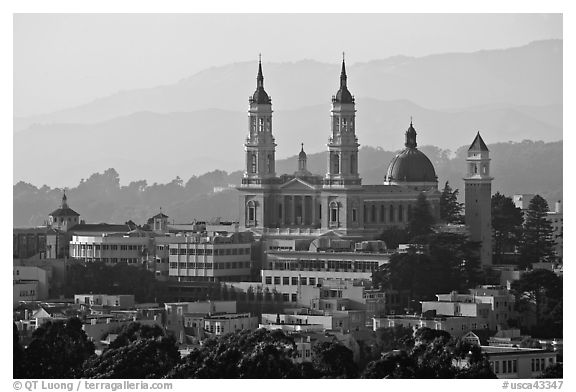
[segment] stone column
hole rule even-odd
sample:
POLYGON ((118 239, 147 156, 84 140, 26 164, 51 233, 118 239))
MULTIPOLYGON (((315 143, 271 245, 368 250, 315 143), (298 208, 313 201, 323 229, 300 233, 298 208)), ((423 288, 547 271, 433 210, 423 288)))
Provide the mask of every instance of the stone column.
POLYGON ((317 202, 316 198, 313 196, 311 196, 311 225, 314 227, 317 221, 317 210, 316 206, 317 202))
POLYGON ((306 224, 306 200, 307 196, 303 195, 305 196, 301 196, 302 204, 302 225, 305 226, 306 224))
POLYGON ((291 225, 295 225, 296 223, 295 216, 297 215, 295 215, 296 199, 295 201, 296 198, 293 194, 291 197, 291 225))

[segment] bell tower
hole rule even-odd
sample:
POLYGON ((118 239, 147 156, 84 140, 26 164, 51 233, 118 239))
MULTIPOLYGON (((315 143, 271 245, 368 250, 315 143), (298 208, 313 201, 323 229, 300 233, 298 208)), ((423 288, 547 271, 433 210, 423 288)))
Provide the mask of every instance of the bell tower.
POLYGON ((328 147, 329 152, 327 166, 327 172, 324 181, 324 187, 353 187, 361 185, 361 180, 358 173, 358 149, 359 145, 355 132, 355 102, 354 98, 347 87, 347 78, 345 64, 344 53, 343 55, 342 65, 340 79, 340 87, 336 95, 332 97, 331 124, 331 133, 329 138, 328 147))
POLYGON ((249 99, 248 122, 249 132, 245 144, 246 160, 244 176, 242 183, 243 186, 257 187, 263 184, 268 183, 270 179, 275 177, 275 148, 276 146, 272 131, 272 112, 271 97, 269 97, 264 88, 264 79, 262 70, 261 57, 258 64, 257 85, 254 93, 249 99))
POLYGON ((493 179, 490 175, 490 165, 489 150, 478 132, 473 142, 468 150, 466 162, 467 168, 466 178, 464 178, 465 186, 465 222, 469 229, 471 234, 470 239, 481 243, 480 258, 482 266, 488 266, 492 264, 492 236, 491 213, 491 184, 493 179))

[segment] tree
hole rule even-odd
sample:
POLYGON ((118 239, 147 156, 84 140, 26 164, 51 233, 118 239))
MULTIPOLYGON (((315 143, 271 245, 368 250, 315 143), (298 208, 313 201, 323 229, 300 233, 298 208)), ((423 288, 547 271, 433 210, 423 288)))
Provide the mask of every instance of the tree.
POLYGON ((378 328, 376 331, 376 340, 377 346, 380 352, 389 352, 395 350, 407 350, 413 347, 414 343, 413 335, 414 331, 410 328, 401 326, 397 326, 393 327, 388 327, 378 328))
POLYGON ((314 345, 312 349, 313 353, 313 364, 326 378, 355 378, 358 374, 358 369, 353 360, 353 354, 351 350, 339 343, 333 342, 322 342, 314 345))
POLYGON ((463 223, 463 218, 461 214, 463 208, 463 204, 458 202, 458 189, 452 191, 448 181, 446 181, 445 185, 440 197, 439 207, 440 211, 440 219, 448 223, 463 223))
POLYGON ((156 338, 141 338, 116 348, 111 348, 104 351, 100 356, 94 357, 87 361, 84 366, 84 377, 89 378, 139 379, 146 378, 162 378, 173 368, 179 363, 180 357, 175 341, 173 337, 158 337, 156 338))
POLYGON ((146 325, 136 322, 131 322, 131 323, 121 328, 116 339, 110 344, 109 348, 113 349, 128 345, 134 341, 146 339, 154 339, 165 335, 161 327, 157 325, 151 326, 146 325))
POLYGON ((407 243, 410 239, 408 231, 405 229, 401 229, 394 226, 383 231, 378 238, 383 241, 384 241, 388 249, 397 249, 400 244, 407 243))
POLYGON ((563 364, 561 363, 556 363, 546 368, 542 374, 539 378, 560 379, 564 378, 563 377, 563 364))
POLYGON ((417 366, 412 357, 405 351, 393 351, 385 354, 377 360, 369 363, 362 374, 362 378, 369 379, 382 379, 386 378, 403 379, 414 378, 417 366))
POLYGON ((494 262, 497 264, 503 261, 502 258, 503 253, 509 251, 514 251, 521 241, 523 218, 522 211, 514 205, 512 198, 503 195, 497 192, 491 199, 492 222, 493 244, 493 252, 494 262))
POLYGON ((533 263, 542 262, 551 262, 555 260, 554 245, 554 241, 552 235, 553 230, 550 221, 547 220, 548 205, 545 199, 536 194, 530 201, 525 220, 522 240, 520 249, 521 259, 521 265, 528 266, 533 263))
POLYGON ((431 213, 428 202, 424 193, 421 192, 418 196, 416 203, 412 209, 409 224, 408 230, 411 238, 422 235, 428 234, 432 232, 432 226, 435 222, 434 218, 431 213))
POLYGON ((516 305, 518 310, 526 316, 533 315, 535 320, 535 328, 541 331, 548 333, 561 334, 557 318, 561 318, 561 307, 563 291, 563 280, 550 270, 539 269, 524 273, 519 280, 512 282, 512 289, 516 297, 516 305), (554 314, 553 319, 550 314, 554 314))
POLYGON ((13 323, 13 378, 17 379, 21 378, 25 378, 25 373, 24 354, 24 350, 20 342, 20 338, 19 333, 17 327, 15 323, 13 323))
POLYGON ((77 378, 82 376, 82 365, 84 361, 94 354, 94 344, 87 337, 82 328, 82 323, 77 317, 69 319, 65 322, 61 321, 47 322, 34 331, 32 341, 25 351, 27 362, 35 365, 27 368, 27 378, 77 378))
POLYGON ((287 336, 281 331, 274 331, 270 332, 263 329, 253 331, 242 331, 208 339, 204 342, 203 346, 195 349, 177 366, 168 373, 167 378, 278 378, 299 377, 298 370, 292 361, 296 347, 293 339, 287 336))

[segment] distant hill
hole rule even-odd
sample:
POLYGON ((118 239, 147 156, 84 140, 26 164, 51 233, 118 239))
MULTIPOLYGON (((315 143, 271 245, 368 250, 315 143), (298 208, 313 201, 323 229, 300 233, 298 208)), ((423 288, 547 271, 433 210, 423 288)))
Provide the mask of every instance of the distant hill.
MULTIPOLYGON (((349 86, 355 97, 383 100, 409 100, 421 106, 433 109, 462 108, 483 105, 512 103, 516 105, 541 106, 562 104, 562 40, 545 40, 531 43, 521 47, 497 50, 486 50, 470 53, 445 53, 416 58, 400 56, 347 66, 349 86)), ((187 112, 208 109, 244 111, 247 105, 247 97, 254 91, 257 65, 253 62, 242 62, 207 69, 170 85, 120 92, 77 107, 43 115, 15 119, 15 130, 22 130, 35 123, 95 123, 143 111, 162 113, 187 112)), ((329 64, 308 60, 288 63, 264 63, 265 87, 272 97, 275 110, 291 110, 328 102, 338 88, 340 64, 329 64)))
MULTIPOLYGON (((69 205, 88 222, 122 223, 130 219, 140 224, 145 223, 146 219, 158 212, 160 207, 176 222, 189 222, 195 218, 206 219, 217 217, 236 220, 239 213, 238 194, 234 187, 239 184, 242 174, 239 170, 229 173, 219 170, 192 177, 186 181, 178 176, 164 184, 148 184, 146 180, 134 181, 125 186, 120 186, 120 176, 116 170, 110 168, 102 173, 93 174, 74 187, 67 190, 69 205)), ((562 141, 551 143, 524 141, 519 143, 512 142, 488 144, 492 160, 492 172, 495 177, 492 189, 508 195, 516 193, 539 193, 551 202, 562 198, 562 141)), ((62 195, 61 190, 46 186, 40 187, 19 181, 13 188, 14 227, 39 226, 59 204, 62 195)), ((449 180, 453 188, 458 188, 463 196, 463 176, 467 144, 453 152, 430 146, 419 147, 433 161, 442 188, 445 181, 449 180)), ((382 183, 388 165, 395 152, 377 148, 363 147, 360 153, 359 168, 364 184, 382 183)), ((326 153, 308 154, 308 167, 313 173, 324 174, 326 166, 326 153)), ((291 173, 295 171, 297 156, 277 161, 277 173, 291 173)), ((151 144, 150 150, 143 152, 154 158, 154 151, 161 151, 165 146, 151 144)), ((164 159, 160 153, 157 159, 164 159)))

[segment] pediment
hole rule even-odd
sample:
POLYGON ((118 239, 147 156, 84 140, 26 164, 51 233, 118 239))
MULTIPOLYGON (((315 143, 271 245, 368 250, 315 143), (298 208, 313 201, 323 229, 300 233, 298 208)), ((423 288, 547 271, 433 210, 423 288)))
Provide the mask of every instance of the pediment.
POLYGON ((295 178, 282 185, 281 184, 280 189, 290 191, 308 191, 315 190, 315 189, 314 185, 310 184, 303 180, 299 178, 295 178))

